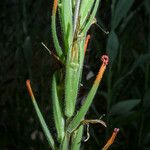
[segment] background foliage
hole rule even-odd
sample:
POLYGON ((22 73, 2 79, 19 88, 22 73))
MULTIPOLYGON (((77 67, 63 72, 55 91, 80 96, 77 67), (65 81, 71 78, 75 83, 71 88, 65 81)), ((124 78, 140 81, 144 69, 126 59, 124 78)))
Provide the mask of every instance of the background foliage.
MULTIPOLYGON (((98 70, 101 55, 105 53, 106 49, 110 56, 111 60, 109 67, 106 72, 101 85, 92 105, 86 117, 89 118, 98 118, 103 114, 107 114, 103 119, 108 123, 108 129, 106 130, 98 125, 94 125, 90 126, 90 133, 91 137, 87 143, 82 144, 82 149, 100 149, 110 135, 114 127, 119 127, 121 130, 117 139, 111 149, 118 149, 127 150, 129 149, 150 150, 150 125, 149 121, 150 113, 150 54, 150 4, 149 0, 135 0, 137 1, 124 0, 114 1, 102 0, 97 15, 97 24, 93 25, 89 32, 91 35, 91 39, 85 61, 83 77, 83 85, 79 93, 79 105, 82 105, 82 98, 89 90, 96 74, 98 70), (109 35, 107 35, 99 29, 99 24, 106 30, 111 31, 109 35), (114 2, 114 10, 112 7, 114 2), (132 3, 130 8, 129 3, 132 3)), ((49 55, 49 53, 42 47, 41 42, 44 42, 53 52, 53 46, 50 29, 50 19, 52 8, 52 1, 34 0, 6 0, 0 3, 0 29, 1 33, 0 40, 0 108, 0 149, 8 150, 33 149, 48 149, 46 141, 36 117, 30 98, 27 93, 25 85, 26 79, 30 78, 33 83, 33 87, 40 107, 53 133, 55 133, 53 118, 51 111, 51 101, 50 90, 52 73, 60 67, 57 61, 49 55)), ((86 137, 86 133, 83 135, 86 137)), ((59 31, 59 23, 58 28, 59 31)))

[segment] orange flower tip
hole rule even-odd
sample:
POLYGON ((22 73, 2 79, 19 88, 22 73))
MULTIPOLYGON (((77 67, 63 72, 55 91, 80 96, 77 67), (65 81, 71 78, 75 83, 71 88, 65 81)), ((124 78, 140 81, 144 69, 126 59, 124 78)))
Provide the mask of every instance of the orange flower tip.
POLYGON ((104 65, 108 65, 109 59, 110 58, 106 55, 103 55, 101 58, 102 61, 104 65))
POLYGON ((118 128, 114 128, 114 132, 117 133, 118 133, 120 129, 118 128))
POLYGON ((58 0, 54 0, 53 10, 53 14, 56 14, 56 12, 58 4, 58 0))
POLYGON ((87 37, 88 41, 90 39, 90 35, 88 33, 87 37))
POLYGON ((26 80, 26 84, 27 88, 28 91, 30 96, 33 97, 34 97, 30 83, 30 80, 26 80))
POLYGON ((26 80, 26 85, 30 85, 30 80, 26 80))

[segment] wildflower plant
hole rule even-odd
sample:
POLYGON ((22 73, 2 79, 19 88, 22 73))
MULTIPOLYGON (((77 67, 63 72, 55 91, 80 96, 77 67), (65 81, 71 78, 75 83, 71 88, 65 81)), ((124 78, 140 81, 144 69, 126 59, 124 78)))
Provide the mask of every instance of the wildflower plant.
MULTIPOLYGON (((90 37, 87 33, 92 24, 96 22, 95 16, 100 2, 100 0, 54 0, 51 21, 51 25, 53 40, 56 52, 55 54, 51 52, 50 53, 62 64, 62 68, 58 70, 53 74, 52 83, 52 96, 53 114, 57 136, 55 139, 49 130, 36 101, 31 87, 30 80, 26 81, 27 88, 30 95, 36 112, 42 127, 44 133, 52 150, 69 150, 79 150, 82 139, 84 124, 89 128, 89 124, 98 123, 106 127, 105 122, 99 119, 85 119, 85 116, 90 107, 107 66, 109 60, 107 55, 103 55, 101 58, 102 63, 99 70, 94 82, 89 92, 85 98, 84 102, 77 112, 76 104, 77 106, 78 93, 82 77, 84 58, 86 54, 86 51, 90 37), (58 15, 61 27, 61 31, 62 39, 58 39, 56 26, 57 28, 56 19, 58 15)), ((113 135, 103 148, 105 150, 112 144, 116 135, 119 130, 115 128, 113 135)))

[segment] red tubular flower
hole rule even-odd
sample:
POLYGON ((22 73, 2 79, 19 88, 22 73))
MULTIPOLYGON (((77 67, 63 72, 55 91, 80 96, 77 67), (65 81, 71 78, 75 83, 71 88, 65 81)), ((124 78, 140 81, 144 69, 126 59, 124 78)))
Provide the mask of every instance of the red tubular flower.
POLYGON ((87 47, 90 39, 90 35, 87 35, 84 47, 84 55, 86 53, 87 47))
POLYGON ((53 15, 56 14, 58 4, 58 0, 54 0, 53 9, 52 15, 53 13, 53 15))
POLYGON ((106 150, 113 144, 116 137, 119 131, 119 128, 115 128, 112 134, 112 135, 105 145, 102 150, 106 150))
POLYGON ((102 62, 103 62, 99 70, 98 74, 94 83, 95 84, 99 83, 101 80, 106 69, 107 64, 108 66, 109 59, 107 55, 103 55, 101 58, 102 62))
POLYGON ((26 83, 27 89, 29 93, 30 97, 31 95, 32 100, 34 100, 34 95, 31 87, 30 80, 27 80, 26 83))

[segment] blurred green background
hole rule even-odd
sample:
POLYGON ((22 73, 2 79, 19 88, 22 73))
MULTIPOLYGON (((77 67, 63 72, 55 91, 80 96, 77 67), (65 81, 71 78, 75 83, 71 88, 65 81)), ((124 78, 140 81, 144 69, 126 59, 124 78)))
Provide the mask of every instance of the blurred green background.
MULTIPOLYGON (((119 127, 120 131, 116 140, 110 149, 115 150, 150 150, 150 86, 150 0, 102 0, 97 13, 97 24, 93 24, 89 32, 91 38, 85 60, 82 84, 79 93, 79 101, 78 108, 82 103, 82 99, 90 89, 100 65, 100 56, 106 53, 106 49, 110 57, 110 62, 94 101, 86 117, 89 119, 98 119, 104 114, 103 120, 107 122, 108 128, 106 129, 98 125, 90 125, 90 138, 85 144, 83 141, 81 149, 94 150, 100 150, 106 142, 115 127, 119 127), (107 31, 111 31, 108 35, 101 31, 100 27, 107 31)), ((48 145, 41 129, 25 86, 25 80, 31 79, 36 98, 40 107, 54 136, 55 132, 51 102, 51 78, 54 71, 60 68, 60 64, 42 47, 41 42, 44 42, 50 50, 54 51, 50 25, 53 0, 5 0, 0 2, 0 92, 0 150, 41 150, 48 149, 48 145)), ((58 34, 61 38, 59 20, 58 21, 58 34)), ((83 137, 86 138, 86 130, 83 137)))

